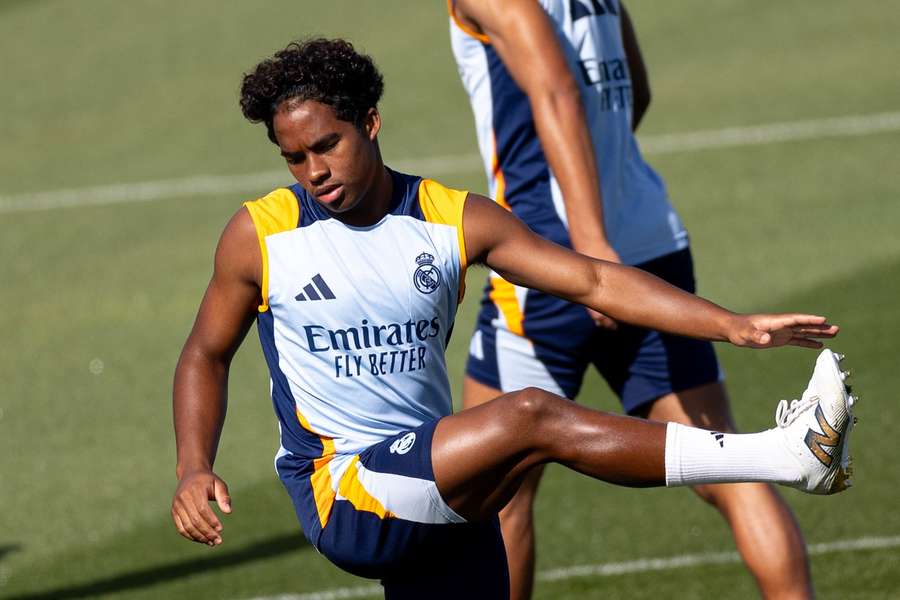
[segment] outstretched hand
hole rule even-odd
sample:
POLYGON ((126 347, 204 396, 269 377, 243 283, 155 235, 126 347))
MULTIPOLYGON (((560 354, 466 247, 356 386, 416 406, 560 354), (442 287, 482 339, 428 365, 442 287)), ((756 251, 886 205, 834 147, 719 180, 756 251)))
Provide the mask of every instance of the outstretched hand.
POLYGON ((220 520, 210 506, 210 501, 215 501, 222 512, 227 514, 232 512, 231 502, 227 486, 224 481, 211 471, 195 471, 185 475, 180 481, 176 490, 172 505, 172 516, 178 532, 189 540, 214 546, 222 543, 221 532, 223 528, 220 520))
POLYGON ((838 326, 829 324, 825 317, 805 314, 752 314, 739 316, 729 336, 729 341, 736 346, 756 348, 770 348, 788 345, 816 349, 824 346, 818 339, 829 339, 835 337, 839 330, 838 326))

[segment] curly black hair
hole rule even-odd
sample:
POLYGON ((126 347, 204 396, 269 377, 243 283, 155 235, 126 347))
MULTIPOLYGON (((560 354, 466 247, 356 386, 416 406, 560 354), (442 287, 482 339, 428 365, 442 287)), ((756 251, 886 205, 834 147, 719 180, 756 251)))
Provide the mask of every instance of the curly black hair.
POLYGON ((283 102, 313 100, 332 107, 338 119, 354 123, 357 127, 361 127, 368 110, 376 106, 383 93, 383 79, 371 57, 356 52, 351 43, 341 39, 319 39, 291 43, 272 57, 262 61, 249 73, 245 74, 242 81, 240 104, 243 115, 250 121, 256 123, 262 122, 266 125, 269 139, 277 144, 273 127, 274 114, 283 102))

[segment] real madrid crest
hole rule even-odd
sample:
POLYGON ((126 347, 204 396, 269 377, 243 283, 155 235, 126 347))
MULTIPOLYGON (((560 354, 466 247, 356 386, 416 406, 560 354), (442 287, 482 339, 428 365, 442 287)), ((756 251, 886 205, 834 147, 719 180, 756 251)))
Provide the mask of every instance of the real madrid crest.
POLYGON ((434 256, 424 251, 415 259, 418 266, 413 277, 416 288, 422 293, 429 294, 436 290, 441 285, 441 275, 440 271, 434 264, 434 256))

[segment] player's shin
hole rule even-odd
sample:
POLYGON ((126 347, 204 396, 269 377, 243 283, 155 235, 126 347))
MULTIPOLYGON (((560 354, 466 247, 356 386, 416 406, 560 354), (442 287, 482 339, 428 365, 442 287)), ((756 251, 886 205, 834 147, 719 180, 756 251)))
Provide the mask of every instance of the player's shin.
POLYGON ((760 481, 785 484, 797 483, 800 477, 800 470, 796 461, 785 451, 775 429, 752 434, 729 434, 670 423, 667 428, 665 457, 666 485, 671 486, 737 482, 760 481))

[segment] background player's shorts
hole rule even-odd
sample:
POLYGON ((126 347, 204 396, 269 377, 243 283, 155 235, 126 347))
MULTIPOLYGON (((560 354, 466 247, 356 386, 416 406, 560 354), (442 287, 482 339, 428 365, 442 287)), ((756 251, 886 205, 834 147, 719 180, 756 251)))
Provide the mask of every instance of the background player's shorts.
MULTIPOLYGON (((612 331, 595 326, 585 308, 533 290, 516 296, 524 298, 524 311, 509 318, 510 306, 500 307, 489 296, 497 297, 494 284, 489 281, 470 347, 466 373, 481 383, 506 392, 535 386, 572 399, 578 394, 587 366, 593 364, 618 396, 625 411, 630 413, 668 393, 682 391, 721 380, 722 375, 711 343, 620 324, 618 330, 612 331), (512 332, 507 323, 520 321, 523 335, 512 332)), ((688 248, 636 266, 694 294, 695 286, 692 258, 688 248)))
MULTIPOLYGON (((498 517, 485 522, 466 522, 445 503, 436 488, 431 459, 432 439, 438 420, 434 420, 371 446, 359 454, 341 478, 339 490, 326 524, 317 538, 312 541, 318 550, 336 565, 355 575, 382 580, 386 599, 427 598, 508 598, 508 570, 498 517)), ((288 456, 277 459, 276 467, 293 500, 302 523, 309 507, 302 478, 294 477, 288 456)))

